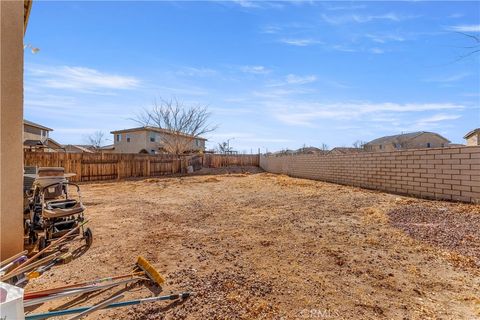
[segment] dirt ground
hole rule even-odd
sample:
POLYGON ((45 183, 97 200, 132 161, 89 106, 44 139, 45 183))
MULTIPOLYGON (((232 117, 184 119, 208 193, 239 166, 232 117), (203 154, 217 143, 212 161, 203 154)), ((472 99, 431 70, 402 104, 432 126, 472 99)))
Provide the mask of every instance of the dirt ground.
POLYGON ((94 245, 82 255, 66 265, 58 266, 28 284, 27 291, 129 272, 139 254, 148 259, 168 279, 161 291, 144 285, 118 288, 87 297, 76 297, 48 303, 31 310, 35 313, 50 309, 89 305, 125 289, 126 298, 137 298, 182 291, 192 291, 196 295, 180 303, 159 302, 97 312, 87 319, 480 319, 479 224, 480 206, 421 200, 356 188, 265 173, 241 173, 249 170, 242 169, 232 173, 105 183, 82 184, 83 196, 94 237, 94 245))

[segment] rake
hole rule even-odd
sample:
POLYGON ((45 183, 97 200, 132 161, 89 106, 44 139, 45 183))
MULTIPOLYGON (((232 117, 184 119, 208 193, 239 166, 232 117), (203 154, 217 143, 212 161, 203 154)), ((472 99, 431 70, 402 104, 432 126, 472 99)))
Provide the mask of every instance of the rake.
POLYGON ((48 289, 32 292, 28 292, 24 294, 24 300, 34 299, 76 289, 80 289, 89 286, 97 286, 101 283, 108 282, 121 279, 130 278, 141 276, 147 276, 151 281, 160 286, 165 282, 164 277, 144 258, 140 256, 137 260, 136 265, 136 269, 142 271, 135 271, 127 274, 110 277, 102 278, 74 284, 48 289))

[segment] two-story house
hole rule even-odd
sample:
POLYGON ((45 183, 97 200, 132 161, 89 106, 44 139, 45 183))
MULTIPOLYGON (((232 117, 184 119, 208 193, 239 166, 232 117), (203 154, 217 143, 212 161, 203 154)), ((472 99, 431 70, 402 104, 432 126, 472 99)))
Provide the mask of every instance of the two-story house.
POLYGON ((477 128, 467 133, 464 137, 464 138, 466 141, 466 145, 469 146, 479 146, 480 144, 480 128, 477 128))
POLYGON ((149 126, 148 126, 112 131, 114 142, 113 148, 115 153, 146 153, 151 154, 166 153, 165 142, 168 139, 175 139, 184 143, 187 147, 185 148, 187 152, 201 152, 205 151, 205 142, 207 139, 200 137, 194 137, 184 134, 175 134, 168 130, 149 126))
POLYGON ((23 142, 24 148, 35 149, 40 149, 43 151, 55 151, 62 148, 62 145, 57 142, 49 137, 49 133, 54 130, 44 126, 24 119, 23 124, 23 142))
POLYGON ((422 131, 418 132, 416 132, 387 136, 375 139, 365 144, 364 149, 369 152, 384 151, 389 151, 409 149, 434 148, 440 148, 449 146, 450 141, 437 133, 422 131))

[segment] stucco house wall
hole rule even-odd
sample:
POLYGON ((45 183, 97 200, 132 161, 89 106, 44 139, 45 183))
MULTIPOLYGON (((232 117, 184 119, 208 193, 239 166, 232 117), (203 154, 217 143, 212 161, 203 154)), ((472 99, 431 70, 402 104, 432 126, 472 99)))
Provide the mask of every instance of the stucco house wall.
MULTIPOLYGON (((144 150, 152 154, 160 152, 164 141, 169 135, 167 134, 146 129, 130 131, 125 132, 113 131, 112 133, 114 137, 114 153, 139 153, 144 150), (127 140, 127 135, 130 139, 129 143, 127 140), (119 134, 121 137, 120 141, 118 138, 119 134), (150 141, 152 137, 153 141, 150 141)), ((193 139, 184 137, 185 140, 192 140, 190 144, 190 149, 196 151, 201 151, 205 150, 205 140, 201 139, 193 139)))
POLYGON ((44 130, 37 127, 26 124, 24 124, 23 140, 41 140, 39 141, 44 142, 48 139, 49 135, 49 131, 48 130, 44 130))
POLYGON ((469 146, 476 146, 480 145, 480 130, 477 130, 474 132, 466 138, 466 145, 469 146))
POLYGON ((23 196, 22 192, 23 184, 23 148, 22 144, 23 132, 23 61, 24 51, 23 47, 24 25, 24 1, 0 1, 0 32, 1 36, 0 57, 0 151, 0 261, 23 250, 23 196))
POLYGON ((133 131, 135 132, 118 133, 114 134, 114 147, 115 153, 139 153, 143 149, 147 150, 147 135, 146 131, 133 131), (120 142, 118 139, 118 136, 121 136, 120 142), (128 143, 127 137, 131 139, 128 143))

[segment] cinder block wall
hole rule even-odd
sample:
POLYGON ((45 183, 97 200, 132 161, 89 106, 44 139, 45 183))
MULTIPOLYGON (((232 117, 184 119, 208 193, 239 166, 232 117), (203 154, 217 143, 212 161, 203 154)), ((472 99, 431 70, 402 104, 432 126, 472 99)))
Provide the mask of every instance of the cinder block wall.
POLYGON ((469 147, 425 149, 385 152, 365 153, 345 155, 261 155, 260 160, 260 167, 268 172, 284 174, 295 177, 326 181, 340 184, 349 185, 426 198, 480 203, 480 147, 469 147))

